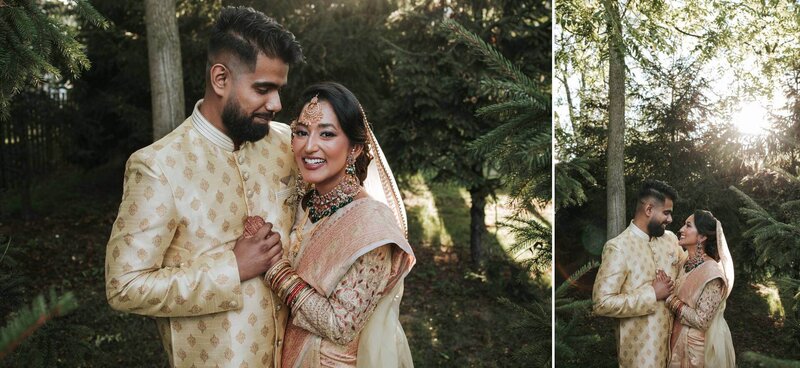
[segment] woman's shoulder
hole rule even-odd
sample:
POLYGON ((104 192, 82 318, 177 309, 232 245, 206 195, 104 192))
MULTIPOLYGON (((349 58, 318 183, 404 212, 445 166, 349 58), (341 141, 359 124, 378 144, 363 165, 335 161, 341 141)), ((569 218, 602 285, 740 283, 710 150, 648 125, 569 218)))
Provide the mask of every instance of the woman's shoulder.
POLYGON ((724 270, 720 262, 716 261, 710 258, 697 268, 702 269, 702 273, 705 279, 709 281, 719 278, 724 280, 724 270))

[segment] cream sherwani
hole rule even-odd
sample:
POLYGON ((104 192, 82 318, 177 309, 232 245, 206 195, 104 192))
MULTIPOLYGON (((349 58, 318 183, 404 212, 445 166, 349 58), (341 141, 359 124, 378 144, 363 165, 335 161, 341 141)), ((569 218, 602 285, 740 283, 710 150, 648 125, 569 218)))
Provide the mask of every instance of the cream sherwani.
POLYGON ((240 283, 233 246, 241 235, 246 216, 260 215, 272 223, 282 239, 288 239, 295 208, 283 202, 292 192, 296 170, 290 148, 291 130, 284 124, 271 122, 268 136, 256 142, 245 142, 236 152, 232 141, 207 121, 198 110, 202 100, 197 103, 192 115, 171 133, 153 144, 134 153, 127 162, 122 200, 107 248, 106 263, 106 293, 110 305, 117 310, 156 317, 158 328, 172 367, 253 367, 280 366, 280 353, 287 316, 286 308, 259 277, 240 283))
POLYGON ((675 281, 685 253, 678 245, 677 236, 667 230, 663 236, 650 240, 648 235, 632 223, 621 234, 606 243, 603 250, 602 260, 593 289, 593 310, 596 315, 618 318, 618 325, 615 330, 618 346, 618 359, 620 367, 654 367, 661 368, 666 367, 669 351, 669 337, 672 321, 672 315, 663 301, 657 301, 654 289, 651 284, 655 277, 657 269, 662 269, 675 281))

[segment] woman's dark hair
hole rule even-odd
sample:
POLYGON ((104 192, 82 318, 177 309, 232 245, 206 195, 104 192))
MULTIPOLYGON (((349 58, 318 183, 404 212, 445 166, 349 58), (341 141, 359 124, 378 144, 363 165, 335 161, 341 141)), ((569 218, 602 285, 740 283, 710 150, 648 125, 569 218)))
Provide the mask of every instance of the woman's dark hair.
POLYGON ((363 146, 362 152, 355 161, 356 175, 362 185, 366 178, 368 166, 372 158, 369 153, 368 134, 365 124, 365 118, 362 111, 361 106, 354 94, 341 84, 334 82, 322 82, 310 86, 303 91, 298 106, 296 107, 294 116, 299 116, 304 105, 316 96, 321 100, 327 101, 332 107, 339 123, 342 129, 352 145, 359 144, 363 146))
POLYGON ((711 212, 706 210, 694 210, 694 218, 695 226, 699 235, 705 235, 707 238, 703 245, 704 252, 709 256, 719 262, 719 251, 717 247, 717 235, 716 231, 717 227, 717 220, 711 212))

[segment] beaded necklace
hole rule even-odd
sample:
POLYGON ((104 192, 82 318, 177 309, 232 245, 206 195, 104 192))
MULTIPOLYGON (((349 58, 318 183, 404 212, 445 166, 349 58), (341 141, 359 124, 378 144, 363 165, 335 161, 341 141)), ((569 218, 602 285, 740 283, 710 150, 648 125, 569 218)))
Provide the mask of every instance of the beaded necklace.
POLYGON ((309 216, 312 222, 316 222, 325 217, 331 215, 341 208, 352 202, 359 193, 361 189, 357 179, 351 175, 345 175, 341 182, 332 190, 324 195, 320 195, 316 189, 313 190, 307 203, 309 210, 309 216))
POLYGON ((687 260, 684 265, 684 271, 687 273, 696 268, 705 262, 705 254, 701 243, 697 245, 695 255, 687 260))

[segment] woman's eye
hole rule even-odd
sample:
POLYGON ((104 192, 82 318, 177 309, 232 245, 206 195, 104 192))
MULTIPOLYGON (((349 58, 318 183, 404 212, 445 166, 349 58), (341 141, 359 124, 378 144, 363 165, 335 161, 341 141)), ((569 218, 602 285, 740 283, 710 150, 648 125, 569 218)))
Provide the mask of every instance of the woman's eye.
POLYGON ((321 136, 328 138, 331 138, 337 136, 334 133, 330 132, 323 132, 322 131, 321 136))
POLYGON ((292 134, 294 134, 294 136, 305 136, 308 134, 304 131, 296 131, 292 134))

